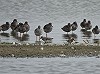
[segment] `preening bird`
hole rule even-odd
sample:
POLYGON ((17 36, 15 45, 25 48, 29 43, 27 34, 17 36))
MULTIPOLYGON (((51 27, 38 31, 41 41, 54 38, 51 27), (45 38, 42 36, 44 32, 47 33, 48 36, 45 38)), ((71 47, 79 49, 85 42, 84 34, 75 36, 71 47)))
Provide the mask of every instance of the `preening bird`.
POLYGON ((72 32, 76 30, 78 27, 76 20, 75 23, 74 21, 71 25, 71 28, 72 32))
POLYGON ((66 24, 63 28, 61 28, 64 32, 68 32, 66 33, 69 34, 67 33, 71 31, 71 24, 69 22, 67 26, 66 24))
POLYGON ((1 29, 3 32, 8 30, 10 25, 9 22, 6 22, 6 24, 1 25, 1 29))
POLYGON ((30 27, 27 21, 24 23, 24 27, 26 28, 25 32, 27 33, 30 29, 30 27))
POLYGON ((43 28, 44 32, 46 33, 46 37, 47 37, 47 33, 50 33, 51 32, 53 27, 52 24, 53 23, 50 23, 46 24, 43 28))
POLYGON ((13 22, 12 21, 10 28, 11 26, 11 28, 13 32, 15 28, 18 24, 18 23, 17 19, 14 19, 13 22))

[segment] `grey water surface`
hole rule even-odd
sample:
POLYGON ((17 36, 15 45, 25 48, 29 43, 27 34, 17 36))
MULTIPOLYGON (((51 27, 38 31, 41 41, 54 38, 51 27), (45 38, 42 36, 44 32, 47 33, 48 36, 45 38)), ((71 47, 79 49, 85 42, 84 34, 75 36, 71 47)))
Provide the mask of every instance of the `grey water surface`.
POLYGON ((0 74, 99 74, 100 72, 100 58, 90 57, 82 57, 78 58, 72 57, 70 58, 27 58, 29 59, 25 58, 16 58, 18 59, 14 58, 0 58, 0 74))
MULTIPOLYGON (((12 19, 17 19, 19 23, 20 22, 23 22, 28 21, 31 28, 27 35, 25 35, 25 37, 23 41, 24 42, 34 43, 35 41, 34 29, 39 25, 42 27, 46 24, 50 22, 53 24, 53 30, 52 32, 48 34, 48 36, 54 38, 52 42, 53 43, 61 44, 65 42, 66 42, 66 34, 68 33, 63 32, 61 29, 63 26, 69 23, 73 23, 75 20, 78 24, 78 29, 74 32, 74 36, 78 42, 82 42, 85 36, 86 37, 90 40, 91 43, 93 38, 93 33, 92 35, 91 31, 87 33, 81 34, 83 33, 79 31, 81 30, 80 24, 83 20, 84 18, 91 21, 92 22, 92 26, 98 25, 100 28, 100 0, 0 0, 0 25, 4 24, 7 21, 11 23, 14 20, 12 19)), ((19 42, 18 38, 12 36, 11 33, 11 29, 7 30, 4 35, 0 34, 0 38, 1 42, 19 42)), ((97 34, 97 38, 98 40, 100 36, 98 35, 97 34)), ((45 36, 45 34, 43 31, 43 36, 45 36)), ((71 35, 71 32, 70 33, 71 35)))

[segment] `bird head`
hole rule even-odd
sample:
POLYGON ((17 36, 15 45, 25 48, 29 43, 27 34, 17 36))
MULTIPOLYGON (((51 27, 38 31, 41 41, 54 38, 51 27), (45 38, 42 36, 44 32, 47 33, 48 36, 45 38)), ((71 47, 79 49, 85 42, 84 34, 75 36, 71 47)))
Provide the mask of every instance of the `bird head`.
POLYGON ((74 23, 73 21, 73 24, 77 24, 76 20, 74 23))
POLYGON ((71 24, 69 23, 68 22, 68 26, 71 27, 71 24))
POLYGON ((84 19, 83 22, 86 22, 86 19, 84 19))
POLYGON ((96 24, 95 28, 98 29, 98 26, 96 24))
POLYGON ((41 26, 39 24, 38 28, 41 29, 41 26))
POLYGON ((17 22, 17 19, 15 19, 14 18, 13 23, 14 21, 17 22))
POLYGON ((7 25, 9 25, 9 22, 6 22, 7 25))
POLYGON ((88 23, 91 24, 91 21, 89 19, 88 23))
POLYGON ((26 22, 25 20, 25 24, 28 24, 27 20, 26 22))
POLYGON ((49 24, 52 28, 53 27, 52 24, 53 23, 48 23, 48 26, 49 24))
POLYGON ((19 23, 20 26, 24 25, 22 24, 24 23, 19 23))

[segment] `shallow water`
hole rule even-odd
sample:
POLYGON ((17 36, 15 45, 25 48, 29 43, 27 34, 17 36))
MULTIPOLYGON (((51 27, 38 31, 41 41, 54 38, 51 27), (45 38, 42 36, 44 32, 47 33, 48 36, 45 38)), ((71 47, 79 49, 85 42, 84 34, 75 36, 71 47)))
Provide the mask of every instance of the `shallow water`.
POLYGON ((77 58, 74 57, 70 58, 27 58, 29 59, 25 58, 16 58, 18 59, 12 58, 0 58, 0 74, 19 74, 17 73, 22 74, 99 74, 100 72, 100 58, 90 57, 83 57, 77 58))
MULTIPOLYGON (((87 33, 82 34, 80 31, 81 30, 80 25, 80 24, 83 20, 85 17, 87 20, 91 20, 93 27, 96 25, 100 26, 99 24, 100 22, 100 0, 0 0, 0 25, 1 25, 7 21, 11 23, 14 18, 18 19, 18 22, 23 22, 28 21, 31 28, 27 35, 24 36, 23 42, 27 42, 34 43, 35 41, 34 29, 39 25, 43 26, 42 27, 46 24, 50 22, 53 23, 53 31, 47 35, 49 36, 47 37, 52 37, 54 38, 52 42, 60 44, 66 42, 66 33, 61 30, 62 27, 66 24, 70 22, 71 23, 75 21, 77 22, 79 26, 77 30, 74 32, 75 38, 76 36, 76 41, 81 42, 85 38, 89 39, 91 43, 93 40, 93 34, 89 33, 85 34, 87 33)), ((10 31, 6 31, 6 35, 2 34, 0 34, 1 42, 14 42, 12 41, 20 42, 18 37, 15 37, 11 35, 11 29, 8 30, 10 31)), ((99 39, 99 35, 98 34, 96 38, 99 39)), ((45 36, 45 34, 43 31, 43 36, 45 36)))

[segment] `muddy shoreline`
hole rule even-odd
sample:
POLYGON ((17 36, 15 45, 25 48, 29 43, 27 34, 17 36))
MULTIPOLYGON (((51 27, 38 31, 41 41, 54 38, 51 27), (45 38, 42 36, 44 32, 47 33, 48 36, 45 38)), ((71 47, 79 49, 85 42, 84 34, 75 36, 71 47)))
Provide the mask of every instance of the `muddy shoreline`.
POLYGON ((67 45, 19 45, 5 44, 0 44, 0 57, 17 57, 15 58, 22 57, 69 57, 84 56, 96 56, 100 55, 100 46, 96 46, 88 45, 90 46, 78 45, 69 45, 71 46, 67 45))

